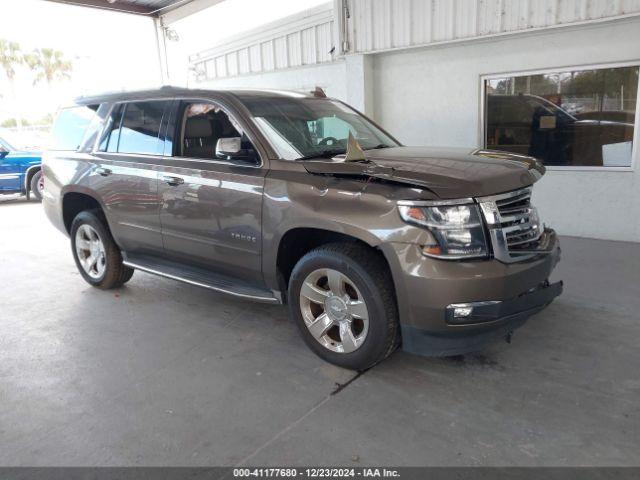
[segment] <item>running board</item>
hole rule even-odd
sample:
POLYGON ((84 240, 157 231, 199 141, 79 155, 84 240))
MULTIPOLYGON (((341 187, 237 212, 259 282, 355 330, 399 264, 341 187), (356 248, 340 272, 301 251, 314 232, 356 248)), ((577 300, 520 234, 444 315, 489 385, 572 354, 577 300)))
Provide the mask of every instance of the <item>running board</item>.
POLYGON ((131 256, 123 252, 123 262, 126 266, 152 274, 160 276, 223 293, 259 302, 278 304, 283 303, 272 291, 243 282, 238 281, 230 277, 215 273, 195 267, 186 266, 155 257, 143 256, 131 256))

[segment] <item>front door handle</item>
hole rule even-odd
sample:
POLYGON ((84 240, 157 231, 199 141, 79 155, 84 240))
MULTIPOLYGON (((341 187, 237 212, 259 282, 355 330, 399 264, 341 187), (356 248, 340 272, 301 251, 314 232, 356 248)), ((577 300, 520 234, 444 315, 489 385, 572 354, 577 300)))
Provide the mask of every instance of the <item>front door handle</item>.
POLYGON ((112 170, 102 167, 100 167, 96 169, 96 172, 100 175, 105 177, 110 175, 112 172, 112 170))
POLYGON ((170 176, 163 176, 162 179, 164 182, 171 186, 175 186, 180 185, 184 183, 184 179, 180 177, 170 176))

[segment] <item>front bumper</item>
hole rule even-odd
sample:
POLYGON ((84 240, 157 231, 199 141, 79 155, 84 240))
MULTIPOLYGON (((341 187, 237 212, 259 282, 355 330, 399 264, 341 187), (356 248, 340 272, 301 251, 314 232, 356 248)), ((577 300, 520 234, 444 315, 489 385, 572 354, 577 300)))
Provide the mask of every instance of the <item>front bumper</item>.
POLYGON ((450 325, 469 325, 500 321, 530 312, 535 313, 545 306, 562 293, 563 281, 552 284, 545 283, 515 298, 507 300, 475 302, 449 305, 445 311, 445 322, 450 325))
POLYGON ((509 335, 532 315, 546 307, 562 290, 562 283, 549 284, 548 279, 560 257, 560 248, 556 235, 553 231, 551 241, 546 252, 524 261, 513 263, 502 263, 495 259, 454 262, 424 257, 417 245, 396 243, 388 244, 382 249, 390 264, 394 279, 400 316, 403 349, 412 353, 433 356, 455 355, 480 350, 493 340, 509 335), (471 307, 467 315, 455 316, 455 307, 471 307))

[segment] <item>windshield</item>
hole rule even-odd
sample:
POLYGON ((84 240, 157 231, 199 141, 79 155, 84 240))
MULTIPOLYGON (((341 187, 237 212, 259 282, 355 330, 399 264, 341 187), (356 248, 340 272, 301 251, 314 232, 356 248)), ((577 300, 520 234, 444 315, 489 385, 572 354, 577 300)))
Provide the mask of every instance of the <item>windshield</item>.
POLYGON ((16 150, 17 149, 13 146, 13 142, 10 142, 10 138, 13 141, 11 132, 9 132, 3 129, 0 129, 0 146, 4 148, 5 150, 12 151, 16 150))
POLYGON ((252 97, 242 99, 263 132, 277 151, 281 158, 289 160, 332 156, 345 153, 349 132, 354 136, 364 150, 397 146, 397 142, 384 133, 366 118, 347 106, 339 102, 321 98, 252 97))

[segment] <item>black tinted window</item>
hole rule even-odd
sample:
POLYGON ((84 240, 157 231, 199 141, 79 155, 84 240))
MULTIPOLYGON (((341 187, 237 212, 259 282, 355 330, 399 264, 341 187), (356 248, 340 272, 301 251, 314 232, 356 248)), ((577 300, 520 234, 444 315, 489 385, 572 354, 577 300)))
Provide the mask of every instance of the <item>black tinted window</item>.
POLYGON ((98 105, 92 105, 88 106, 81 106, 62 109, 58 115, 52 131, 52 143, 50 148, 53 150, 70 150, 74 151, 78 149, 89 125, 95 117, 98 105))
MULTIPOLYGON (((161 155, 163 152, 163 143, 159 137, 163 114, 165 106, 168 102, 164 101, 151 101, 147 102, 134 102, 124 104, 124 113, 121 124, 119 128, 119 137, 117 151, 123 153, 152 154, 161 155)), ((107 150, 111 151, 112 146, 110 141, 107 150)))

